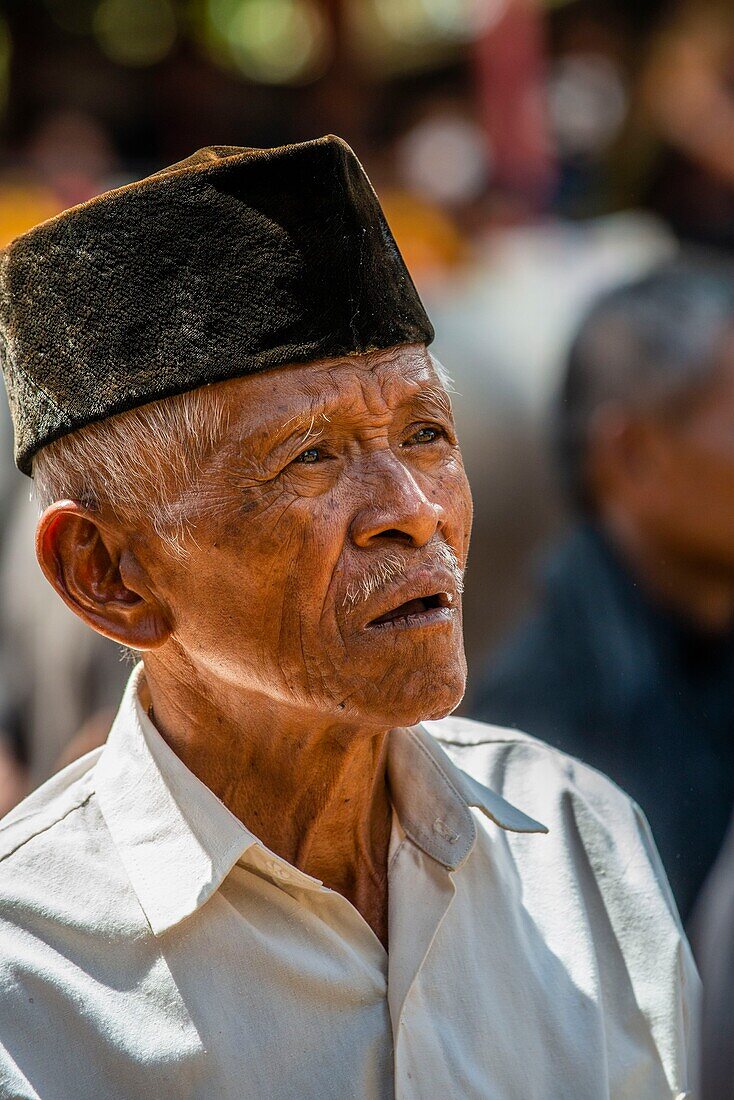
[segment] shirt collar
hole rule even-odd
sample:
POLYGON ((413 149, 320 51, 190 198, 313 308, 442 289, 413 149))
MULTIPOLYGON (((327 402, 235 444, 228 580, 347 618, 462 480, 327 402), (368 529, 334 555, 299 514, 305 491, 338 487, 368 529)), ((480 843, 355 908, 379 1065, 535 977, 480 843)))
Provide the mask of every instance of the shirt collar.
POLYGON ((524 833, 546 833, 547 828, 518 809, 499 795, 456 766, 433 738, 420 726, 392 730, 388 750, 388 771, 391 798, 402 827, 409 837, 431 857, 451 870, 455 870, 465 861, 476 840, 476 826, 470 807, 478 808, 501 829, 524 833))
POLYGON ((95 787, 102 813, 129 878, 153 932, 159 934, 183 920, 208 900, 247 849, 258 840, 178 758, 144 713, 137 694, 144 667, 140 663, 130 677, 121 705, 95 770, 95 787))
MULTIPOLYGON (((159 935, 197 910, 212 896, 244 853, 254 845, 265 847, 180 760, 154 727, 139 704, 138 689, 143 670, 142 663, 133 671, 106 745, 95 767, 95 785, 101 811, 140 904, 154 934, 159 935)), ((437 862, 454 871, 466 859, 476 839, 476 827, 469 807, 477 807, 502 829, 521 832, 545 832, 545 828, 455 766, 428 732, 420 726, 392 731, 388 748, 388 773, 391 797, 401 825, 412 841, 437 862)))

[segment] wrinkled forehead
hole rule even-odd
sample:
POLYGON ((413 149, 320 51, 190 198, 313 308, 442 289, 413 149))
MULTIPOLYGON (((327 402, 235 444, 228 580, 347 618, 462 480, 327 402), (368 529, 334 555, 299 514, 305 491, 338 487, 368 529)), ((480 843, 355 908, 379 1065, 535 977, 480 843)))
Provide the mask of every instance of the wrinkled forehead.
POLYGON ((424 345, 406 345, 375 352, 282 367, 222 384, 228 389, 230 431, 240 438, 256 438, 279 433, 283 427, 304 417, 327 417, 363 412, 379 414, 398 408, 425 390, 434 390, 440 386, 430 354, 424 345))

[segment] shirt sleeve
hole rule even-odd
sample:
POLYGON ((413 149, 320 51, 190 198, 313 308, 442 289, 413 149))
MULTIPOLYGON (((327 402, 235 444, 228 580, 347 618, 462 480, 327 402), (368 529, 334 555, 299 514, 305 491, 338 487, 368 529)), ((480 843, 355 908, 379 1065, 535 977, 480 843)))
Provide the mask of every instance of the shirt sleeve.
POLYGON ((598 1059, 598 1072, 614 1100, 697 1100, 700 981, 667 879, 646 819, 637 804, 601 772, 533 737, 452 717, 435 724, 451 759, 476 780, 544 824, 549 832, 541 837, 505 832, 501 844, 507 846, 521 889, 523 911, 532 919, 542 938, 593 1007, 598 1046, 590 1056, 598 1059))
POLYGON ((582 764, 575 767, 577 786, 574 817, 617 948, 621 951, 634 998, 649 1023, 650 1033, 670 1086, 672 1100, 695 1100, 698 1096, 699 1028, 701 986, 694 960, 648 823, 640 807, 607 778, 582 764))

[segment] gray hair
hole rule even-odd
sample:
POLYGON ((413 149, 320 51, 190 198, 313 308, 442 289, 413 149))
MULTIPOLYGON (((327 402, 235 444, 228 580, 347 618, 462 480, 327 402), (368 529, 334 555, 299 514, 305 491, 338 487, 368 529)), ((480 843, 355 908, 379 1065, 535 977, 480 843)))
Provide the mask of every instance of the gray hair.
POLYGON ((554 418, 554 439, 563 479, 572 502, 581 512, 594 512, 585 476, 585 465, 594 413, 605 404, 614 403, 636 410, 670 408, 707 384, 719 366, 723 338, 734 329, 734 268, 724 259, 693 252, 604 295, 591 307, 572 344, 554 418))
MULTIPOLYGON (((178 552, 193 532, 190 498, 205 460, 217 446, 227 431, 227 407, 220 385, 210 385, 147 404, 88 425, 45 446, 33 459, 33 478, 36 499, 41 510, 60 499, 77 500, 92 510, 107 504, 121 519, 130 520, 146 515, 160 538, 178 552)), ((431 355, 432 364, 441 386, 449 393, 453 383, 443 366, 431 355)), ((205 518, 200 497, 197 501, 197 519, 205 518)), ((218 511, 222 502, 214 502, 212 507, 218 511)))

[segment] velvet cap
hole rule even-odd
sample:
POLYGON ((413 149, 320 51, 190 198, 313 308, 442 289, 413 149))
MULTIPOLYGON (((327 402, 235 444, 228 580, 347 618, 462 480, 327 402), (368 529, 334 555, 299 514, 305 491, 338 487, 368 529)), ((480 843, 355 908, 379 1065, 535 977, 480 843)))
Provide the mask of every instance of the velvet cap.
POLYGON ((15 457, 19 468, 30 475, 33 455, 47 443, 99 419, 200 386, 272 367, 433 340, 433 331, 367 176, 351 148, 338 137, 330 136, 272 149, 211 146, 150 177, 106 193, 66 211, 14 240, 0 255, 0 354, 15 432, 15 457))

